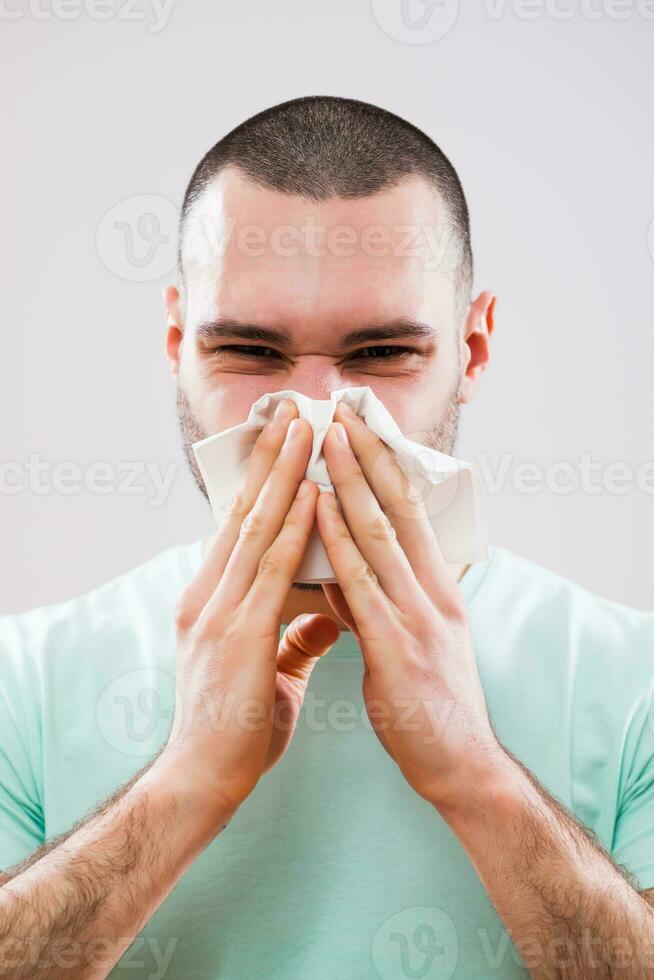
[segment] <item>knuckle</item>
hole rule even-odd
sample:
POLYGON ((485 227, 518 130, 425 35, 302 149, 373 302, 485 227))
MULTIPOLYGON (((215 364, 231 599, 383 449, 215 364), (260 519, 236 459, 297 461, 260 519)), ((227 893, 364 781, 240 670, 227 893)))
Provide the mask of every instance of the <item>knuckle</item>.
POLYGON ((463 597, 459 589, 449 591, 443 599, 441 605, 441 610, 446 619, 455 624, 462 624, 466 622, 467 617, 467 613, 463 597))
POLYGON ((241 523, 248 513, 248 507, 245 494, 242 488, 238 488, 234 493, 226 509, 226 518, 231 519, 238 519, 241 523))
POLYGON ((437 643, 447 643, 453 634, 465 633, 467 629, 467 612, 462 598, 448 592, 446 595, 439 597, 436 605, 430 605, 426 608, 419 607, 412 609, 405 626, 414 634, 422 639, 428 639, 437 643))
POLYGON ((408 504, 419 510, 424 506, 424 494, 425 492, 421 486, 411 482, 405 474, 401 471, 400 476, 400 494, 403 500, 408 504))
POLYGON ((258 568, 259 576, 264 578, 273 577, 279 574, 282 569, 282 562, 280 559, 279 551, 275 551, 269 550, 264 554, 259 563, 258 568))
POLYGON ((346 559, 350 551, 352 541, 351 536, 347 528, 343 526, 338 526, 333 529, 332 535, 325 545, 328 554, 338 559, 341 555, 346 559))
POLYGON ((442 642, 447 637, 447 628, 442 612, 431 607, 427 609, 420 607, 410 611, 405 620, 405 629, 413 638, 421 642, 428 637, 442 642))
POLYGON ((325 547, 328 552, 336 552, 351 560, 353 555, 356 557, 353 539, 349 529, 344 520, 340 520, 334 527, 330 528, 329 538, 325 542, 325 547))
POLYGON ((369 529, 369 536, 375 540, 387 542, 396 540, 396 531, 387 514, 382 511, 370 522, 369 529))
MULTIPOLYGON (((236 618, 229 617, 227 623, 224 612, 216 611, 209 612, 205 609, 201 612, 188 635, 188 646, 190 650, 203 651, 210 654, 214 657, 219 653, 224 656, 231 650, 239 650, 239 628, 236 618)), ((217 659, 212 662, 217 665, 217 659)))
POLYGON ((213 635, 215 631, 213 622, 207 614, 203 611, 196 620, 191 628, 190 633, 192 644, 200 647, 204 646, 213 635))
POLYGON ((193 626, 195 622, 195 612, 192 606, 189 595, 185 592, 180 598, 175 606, 174 617, 175 627, 178 634, 187 633, 193 626))
POLYGON ((448 614, 450 618, 458 622, 465 622, 467 619, 467 611, 462 597, 457 597, 451 601, 449 607, 448 614))
POLYGON ((301 557, 304 550, 304 539, 298 534, 290 534, 285 537, 283 541, 278 541, 276 545, 268 550, 261 560, 260 566, 265 563, 264 574, 273 574, 277 572, 284 571, 294 565, 301 557))
POLYGON ((241 539, 249 539, 258 537, 261 533, 265 525, 265 520, 264 516, 260 510, 253 508, 241 523, 240 534, 241 539))
POLYGON ((403 475, 402 482, 391 496, 388 508, 393 514, 405 520, 419 520, 426 517, 426 512, 423 492, 420 488, 410 484, 403 475))
POLYGON ((302 555, 304 545, 300 535, 288 535, 283 542, 279 542, 265 553, 259 564, 259 573, 263 576, 273 576, 281 574, 286 574, 287 570, 295 565, 302 555))
POLYGON ((378 585, 378 579, 376 574, 368 562, 362 562, 356 566, 351 575, 351 583, 355 586, 362 586, 366 587, 378 585))
POLYGON ((428 515, 423 494, 419 489, 412 487, 410 490, 409 495, 398 502, 398 508, 403 515, 408 519, 421 522, 427 521, 428 515))

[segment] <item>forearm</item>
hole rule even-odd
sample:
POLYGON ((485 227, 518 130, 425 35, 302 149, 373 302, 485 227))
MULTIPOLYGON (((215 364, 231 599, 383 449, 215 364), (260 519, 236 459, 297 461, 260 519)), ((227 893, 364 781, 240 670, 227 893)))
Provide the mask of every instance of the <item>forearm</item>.
POLYGON ((0 890, 0 978, 45 978, 61 976, 61 963, 66 963, 66 976, 73 978, 104 977, 197 856, 234 814, 207 802, 188 785, 183 784, 178 773, 157 762, 70 835, 21 865, 0 890))
POLYGON ((498 766, 475 780, 475 789, 448 808, 438 808, 465 848, 532 978, 603 978, 622 976, 637 980, 654 975, 654 912, 618 867, 570 813, 548 795, 515 759, 504 753, 498 766))

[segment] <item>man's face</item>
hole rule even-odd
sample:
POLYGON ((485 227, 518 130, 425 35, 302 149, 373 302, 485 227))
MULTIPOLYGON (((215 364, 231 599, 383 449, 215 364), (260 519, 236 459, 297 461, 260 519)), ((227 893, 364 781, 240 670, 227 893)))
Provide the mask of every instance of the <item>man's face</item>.
POLYGON ((208 188, 192 210, 184 238, 183 260, 187 284, 185 312, 169 317, 169 354, 178 377, 178 402, 186 449, 193 441, 245 421, 252 403, 265 393, 292 388, 314 399, 328 399, 332 391, 349 386, 370 386, 410 439, 451 453, 458 419, 461 372, 465 370, 462 312, 457 307, 447 220, 436 192, 420 179, 411 179, 386 192, 351 200, 338 198, 316 204, 254 185, 232 168, 227 170, 208 188))

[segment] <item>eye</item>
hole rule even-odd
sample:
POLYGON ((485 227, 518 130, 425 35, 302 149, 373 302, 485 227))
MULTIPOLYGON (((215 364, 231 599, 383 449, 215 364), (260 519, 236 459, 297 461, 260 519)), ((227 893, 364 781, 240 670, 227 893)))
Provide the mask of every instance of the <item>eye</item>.
POLYGON ((257 345, 242 345, 223 345, 217 349, 219 353, 231 353, 239 356, 261 358, 265 359, 278 358, 281 356, 278 351, 271 348, 257 345))
MULTIPOLYGON (((401 347, 393 345, 389 345, 382 347, 364 347, 350 355, 351 358, 365 360, 378 360, 387 361, 395 357, 400 358, 409 356, 417 352, 410 347, 401 347)), ((259 357, 265 360, 282 356, 271 347, 261 347, 257 345, 245 344, 224 344, 217 350, 235 354, 240 357, 259 357)))
POLYGON ((380 346, 382 345, 359 349, 351 355, 355 359, 377 359, 386 360, 394 358, 406 357, 416 352, 411 348, 403 347, 395 345, 380 346))

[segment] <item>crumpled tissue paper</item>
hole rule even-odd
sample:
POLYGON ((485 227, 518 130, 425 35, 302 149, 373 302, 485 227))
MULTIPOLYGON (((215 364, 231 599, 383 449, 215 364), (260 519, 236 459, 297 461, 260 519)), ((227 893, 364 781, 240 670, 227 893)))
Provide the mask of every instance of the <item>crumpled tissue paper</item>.
MULTIPOLYGON (((305 476, 316 482, 321 492, 334 492, 322 451, 323 441, 339 401, 344 400, 389 447, 412 487, 421 497, 447 564, 466 564, 488 559, 487 531, 482 508, 482 491, 480 478, 469 464, 410 440, 403 435, 396 421, 369 387, 346 387, 332 393, 329 400, 313 400, 298 392, 285 390, 264 395, 252 405, 246 422, 196 442, 192 446, 207 492, 214 517, 219 524, 243 476, 250 453, 262 428, 271 417, 278 402, 285 397, 297 403, 299 416, 310 423, 314 432, 313 447, 305 476)), ((315 525, 304 558, 294 581, 303 583, 325 583, 337 581, 315 525)))

